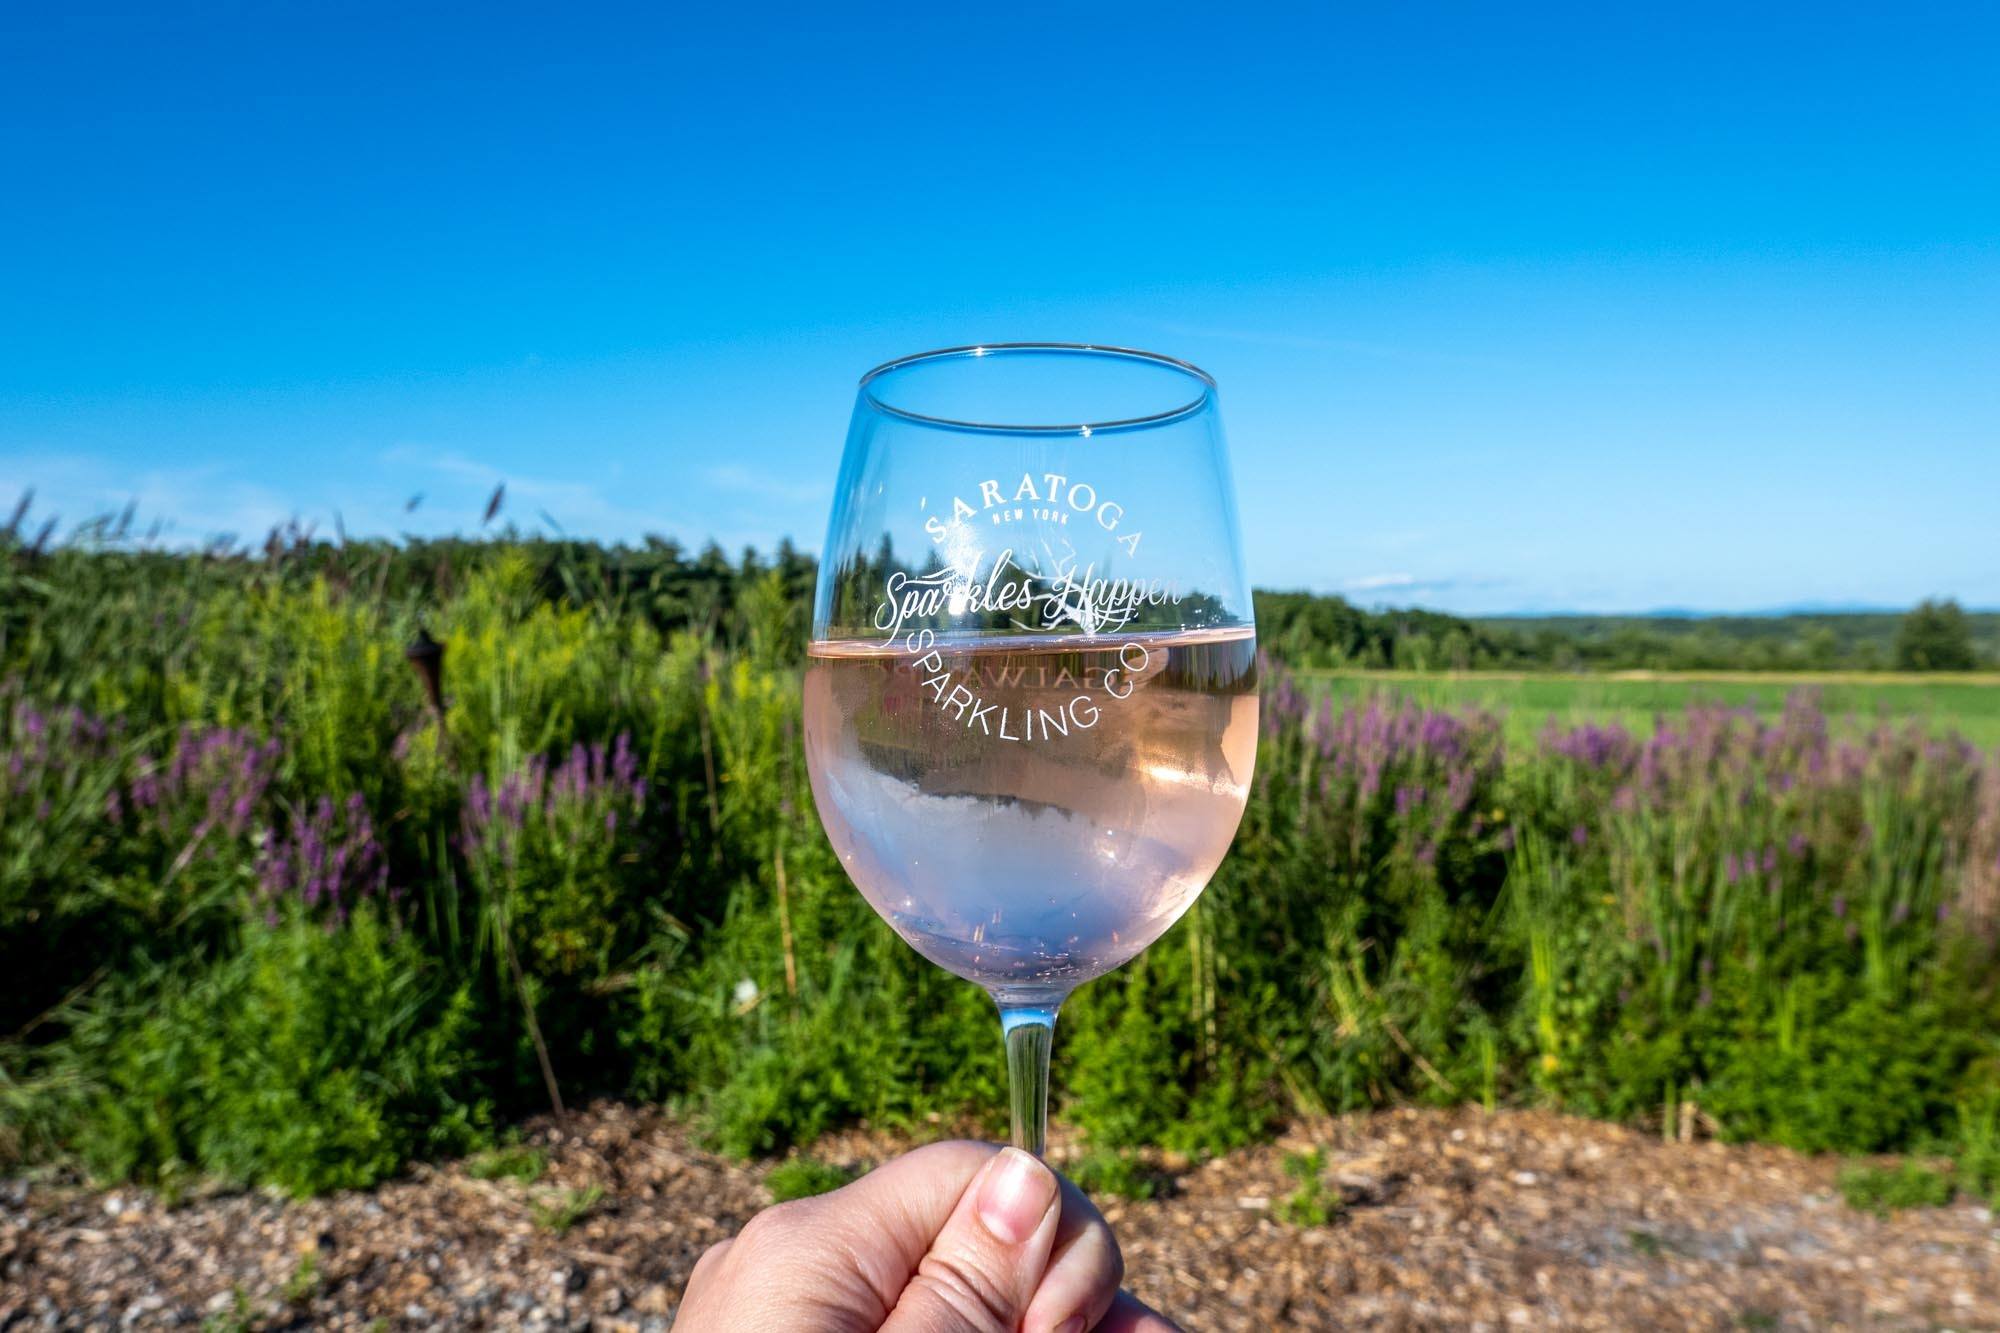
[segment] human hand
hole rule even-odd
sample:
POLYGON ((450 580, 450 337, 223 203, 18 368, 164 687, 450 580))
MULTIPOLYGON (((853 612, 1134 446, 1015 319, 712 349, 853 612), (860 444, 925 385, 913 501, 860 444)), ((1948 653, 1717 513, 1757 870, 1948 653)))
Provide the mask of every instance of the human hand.
POLYGON ((710 1248, 693 1270, 675 1326, 677 1333, 1081 1333, 1179 1333, 1175 1325, 1119 1290, 1124 1264, 1108 1223, 1076 1187, 1024 1152, 958 1140, 920 1148, 829 1194, 779 1205, 755 1216, 738 1236, 710 1248))

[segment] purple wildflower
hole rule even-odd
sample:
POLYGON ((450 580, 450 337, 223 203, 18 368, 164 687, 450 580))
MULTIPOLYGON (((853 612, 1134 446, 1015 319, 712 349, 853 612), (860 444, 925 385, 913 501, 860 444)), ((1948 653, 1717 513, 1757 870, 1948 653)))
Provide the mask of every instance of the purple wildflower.
POLYGON ((1554 752, 1592 770, 1623 769, 1630 765, 1634 748, 1630 734, 1620 726, 1588 723, 1565 732, 1556 730, 1552 724, 1543 737, 1544 745, 1554 752))
POLYGON ((461 844, 467 855, 510 867, 518 863, 523 839, 530 828, 561 830, 559 837, 615 836, 622 814, 644 809, 648 784, 637 775, 638 764, 627 733, 620 733, 611 744, 574 744, 562 762, 552 767, 544 756, 533 756, 522 766, 500 777, 497 795, 482 774, 469 781, 462 816, 461 844))
POLYGON ((345 923, 355 902, 384 893, 390 876, 385 853, 360 792, 352 794, 338 804, 324 796, 292 812, 286 822, 268 829, 257 862, 260 889, 274 915, 281 900, 296 899, 307 911, 325 911, 329 925, 345 923))

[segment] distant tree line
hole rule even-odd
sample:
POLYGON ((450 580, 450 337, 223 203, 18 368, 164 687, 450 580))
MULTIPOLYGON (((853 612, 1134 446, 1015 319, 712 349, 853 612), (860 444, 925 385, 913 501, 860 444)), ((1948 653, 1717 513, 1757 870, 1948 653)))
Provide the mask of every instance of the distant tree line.
POLYGON ((2000 667, 2000 613, 1967 613, 1955 601, 1926 601, 1907 613, 1857 613, 1768 616, 1562 616, 1471 619, 1421 610, 1363 610, 1336 596, 1260 591, 1255 596, 1260 639, 1269 652, 1295 666, 1313 668, 1445 670, 1875 671, 1968 671, 2000 667))
MULTIPOLYGON (((0 599, 0 641, 10 619, 27 614, 36 596, 35 569, 61 562, 67 578, 98 578, 109 595, 142 596, 148 583, 216 580, 282 582, 324 576, 329 584, 417 606, 446 599, 501 548, 530 563, 537 593, 544 600, 638 614, 661 630, 690 629, 768 660, 802 655, 816 575, 815 559, 786 541, 768 555, 749 548, 733 557, 712 541, 696 551, 665 537, 612 545, 508 531, 495 537, 327 541, 299 528, 274 529, 258 547, 229 543, 181 552, 128 544, 113 526, 87 527, 58 543, 17 523, 0 529, 0 551, 7 555, 6 599, 0 599)), ((1979 670, 2000 668, 2000 612, 1966 612, 1954 600, 1926 601, 1907 613, 1872 612, 1752 616, 1564 616, 1470 618, 1419 609, 1363 609, 1338 596, 1263 590, 1254 595, 1260 642, 1274 658, 1307 669, 1607 671, 1979 670)))
POLYGON ((1428 670, 1525 669, 1541 664, 1536 643, 1505 628, 1444 613, 1421 610, 1364 610, 1337 596, 1259 590, 1254 597, 1260 644, 1271 654, 1295 667, 1428 670))
POLYGON ((1828 613, 1761 616, 1556 617, 1488 619, 1480 624, 1526 642, 1525 656, 1539 666, 1562 670, 1793 671, 1925 671, 1993 669, 2000 666, 2000 613, 1968 613, 1952 600, 1926 601, 1907 613, 1881 612, 1828 613))

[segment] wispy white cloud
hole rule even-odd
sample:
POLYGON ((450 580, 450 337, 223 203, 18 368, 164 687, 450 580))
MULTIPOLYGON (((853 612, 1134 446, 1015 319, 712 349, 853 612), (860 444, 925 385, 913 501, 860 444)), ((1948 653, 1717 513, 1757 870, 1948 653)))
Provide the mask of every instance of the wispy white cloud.
POLYGON ((1404 589, 1418 586, 1419 582, 1413 575, 1406 573, 1382 573, 1347 579, 1341 584, 1342 590, 1358 592, 1379 591, 1393 589, 1404 589))
POLYGON ((815 505, 827 502, 830 489, 826 483, 791 480, 775 474, 735 464, 722 464, 706 467, 702 473, 703 480, 714 489, 780 503, 796 505, 815 505))
POLYGON ((628 538, 681 526, 671 512, 614 499, 596 484, 534 476, 492 465, 451 450, 434 450, 404 443, 384 451, 381 461, 415 478, 427 475, 433 479, 429 488, 414 479, 408 489, 425 491, 425 498, 417 513, 424 515, 423 526, 434 526, 442 514, 451 520, 450 527, 475 528, 490 496, 497 487, 506 486, 505 502, 496 522, 513 521, 523 527, 542 526, 544 516, 566 533, 628 538))
POLYGON ((584 481, 520 472, 461 451, 408 442, 377 451, 370 466, 354 467, 334 486, 320 481, 310 495, 270 484, 241 462, 196 461, 138 468, 126 459, 75 451, 0 452, 0 523, 30 490, 29 532, 59 516, 59 536, 96 517, 135 509, 134 536, 177 547, 201 545, 224 535, 254 543, 273 527, 295 521, 321 535, 374 536, 468 534, 481 532, 483 512, 496 487, 506 486, 504 504, 488 531, 510 526, 615 542, 659 534, 694 548, 713 540, 727 550, 770 549, 783 537, 811 529, 821 518, 829 486, 797 482, 750 467, 719 465, 670 480, 622 485, 614 470, 584 481))
POLYGON ((7 461, 8 478, 0 481, 0 511, 11 514, 26 492, 34 492, 27 526, 32 530, 55 517, 63 534, 96 517, 122 513, 129 505, 135 510, 135 532, 143 535, 157 526, 157 539, 173 545, 197 544, 225 535, 255 539, 297 513, 273 488, 228 475, 225 469, 211 464, 130 470, 93 455, 71 452, 47 455, 12 455, 7 461))
MULTIPOLYGON (((401 444, 383 452, 382 461, 410 480, 404 490, 425 492, 420 509, 383 530, 432 532, 474 530, 495 487, 506 485, 505 501, 494 527, 511 522, 523 528, 549 528, 571 536, 628 541, 650 535, 672 537, 692 547, 714 541, 729 551, 753 546, 769 550, 787 531, 786 515, 763 512, 778 501, 795 505, 801 502, 773 477, 769 488, 759 489, 759 475, 746 469, 707 469, 699 480, 713 482, 706 472, 720 471, 739 484, 732 489, 762 501, 757 512, 727 512, 727 506, 703 505, 682 486, 634 486, 622 492, 616 486, 538 476, 491 464, 453 450, 401 444)), ((823 501, 824 491, 816 487, 808 498, 815 505, 823 501)))

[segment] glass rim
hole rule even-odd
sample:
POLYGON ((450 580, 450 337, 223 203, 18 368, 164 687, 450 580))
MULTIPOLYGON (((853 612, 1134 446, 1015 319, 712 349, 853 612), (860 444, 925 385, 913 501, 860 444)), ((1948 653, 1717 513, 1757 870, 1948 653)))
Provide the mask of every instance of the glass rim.
POLYGON ((877 411, 906 420, 947 429, 984 433, 1037 435, 1115 432, 1162 425, 1188 417, 1208 405, 1218 385, 1211 374, 1185 360, 1145 350, 1107 344, 1032 341, 987 343, 941 348, 900 357, 875 366, 862 376, 858 385, 864 401, 877 411), (1182 404, 1154 413, 1103 421, 1042 424, 1009 424, 968 421, 916 412, 885 401, 871 386, 887 375, 910 366, 951 358, 980 358, 996 353, 1038 353, 1081 356, 1147 363, 1193 379, 1199 387, 1195 397, 1182 404))

